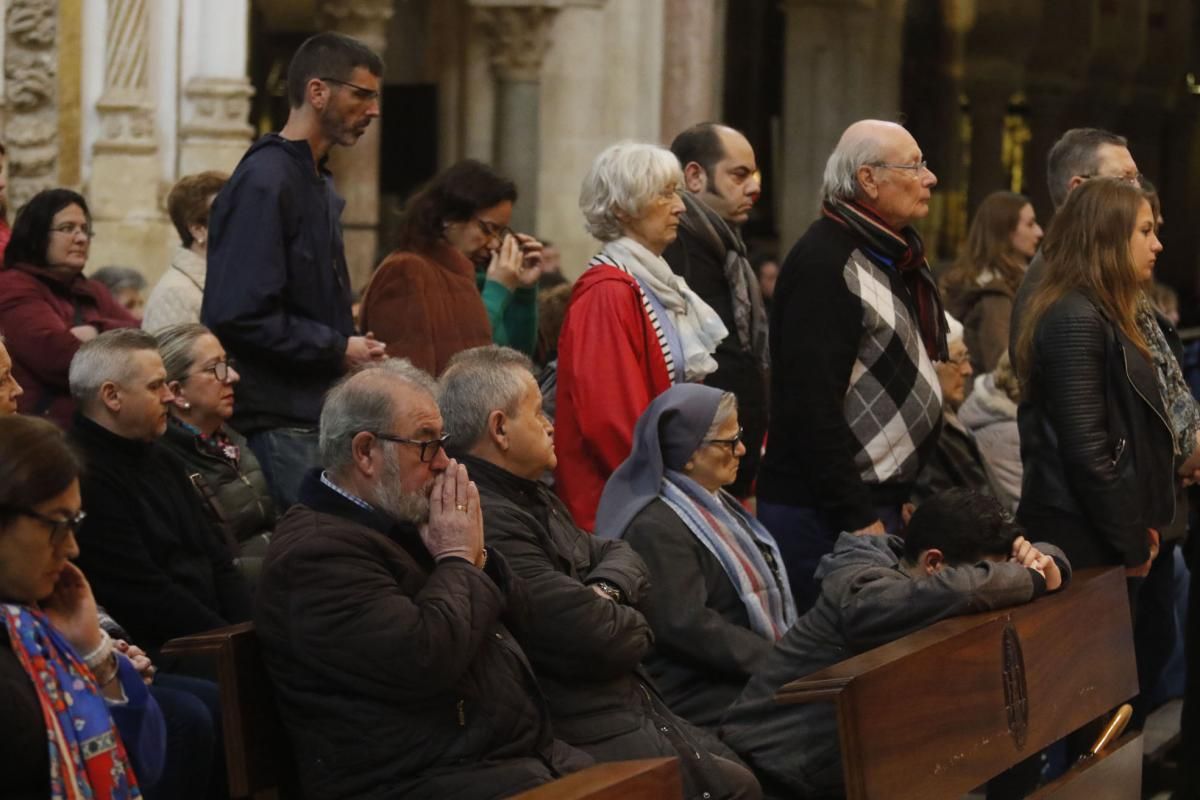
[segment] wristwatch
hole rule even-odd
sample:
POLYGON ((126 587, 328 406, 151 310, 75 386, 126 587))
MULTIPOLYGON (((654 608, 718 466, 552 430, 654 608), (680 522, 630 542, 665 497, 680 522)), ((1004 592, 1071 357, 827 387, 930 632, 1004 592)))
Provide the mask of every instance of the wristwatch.
POLYGON ((619 604, 623 602, 623 594, 619 587, 605 580, 599 580, 590 584, 598 588, 619 604))

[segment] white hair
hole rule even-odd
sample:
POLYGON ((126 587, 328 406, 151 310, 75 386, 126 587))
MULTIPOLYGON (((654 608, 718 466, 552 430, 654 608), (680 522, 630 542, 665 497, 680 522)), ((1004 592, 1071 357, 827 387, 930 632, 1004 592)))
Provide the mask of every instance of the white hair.
POLYGON ((714 418, 706 434, 706 438, 713 438, 717 436, 720 430, 737 411, 738 407, 737 399, 735 394, 731 392, 724 392, 721 397, 714 415, 714 418))
POLYGON ((612 241, 623 236, 623 228, 616 215, 618 210, 637 218, 654 198, 674 185, 680 188, 683 184, 683 174, 678 160, 670 150, 660 146, 629 141, 624 141, 606 148, 594 161, 582 184, 579 205, 585 219, 585 228, 591 235, 604 242, 612 241))
POLYGON ((881 161, 883 157, 883 146, 879 139, 871 136, 843 137, 829 157, 824 170, 822 193, 823 199, 828 202, 841 201, 846 202, 856 200, 862 191, 858 181, 857 173, 862 166, 881 161))

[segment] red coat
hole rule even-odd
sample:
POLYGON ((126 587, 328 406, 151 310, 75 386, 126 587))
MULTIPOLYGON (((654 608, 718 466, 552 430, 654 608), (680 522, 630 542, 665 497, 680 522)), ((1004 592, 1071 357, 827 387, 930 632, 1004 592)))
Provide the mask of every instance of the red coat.
POLYGON ((102 332, 119 328, 138 327, 138 321, 123 307, 114 300, 105 286, 78 274, 66 279, 53 270, 28 265, 19 265, 0 270, 0 329, 13 362, 13 374, 25 391, 17 403, 20 413, 44 415, 63 427, 68 426, 75 406, 69 395, 68 370, 71 360, 82 343, 69 331, 72 327, 87 324, 102 332))
POLYGON ((673 384, 660 345, 645 309, 636 279, 615 267, 591 266, 575 283, 560 335, 558 351, 555 436, 558 461, 554 486, 580 527, 591 532, 601 492, 609 476, 630 453, 635 423, 652 400, 673 384))

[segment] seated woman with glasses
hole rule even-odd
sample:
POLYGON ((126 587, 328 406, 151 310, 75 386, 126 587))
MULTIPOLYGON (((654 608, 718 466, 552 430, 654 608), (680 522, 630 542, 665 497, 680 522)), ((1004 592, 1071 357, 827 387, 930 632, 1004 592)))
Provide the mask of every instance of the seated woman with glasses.
POLYGON ((138 320, 116 301, 104 284, 83 277, 93 232, 85 198, 68 189, 50 189, 36 194, 17 214, 0 273, 0 332, 4 333, 13 362, 13 375, 26 391, 19 401, 20 412, 48 417, 62 427, 68 425, 75 406, 69 394, 67 378, 70 361, 82 343, 114 328, 138 327, 138 320))
POLYGON ((253 589, 276 521, 276 513, 261 466, 244 438, 226 424, 233 412, 238 373, 217 338, 202 324, 182 324, 168 327, 157 334, 158 349, 163 360, 167 383, 175 398, 169 406, 168 427, 162 442, 185 462, 193 484, 222 532, 239 568, 253 589))
POLYGON ((513 183, 478 161, 466 160, 448 168, 408 200, 402 219, 398 247, 380 264, 364 294, 361 307, 361 328, 386 343, 389 356, 408 358, 415 366, 437 376, 455 353, 491 343, 510 346, 532 356, 537 344, 537 282, 541 272, 542 244, 531 236, 514 232, 508 227, 518 194, 513 183))
POLYGON ((157 780, 164 764, 166 736, 163 717, 136 667, 100 628, 96 604, 87 580, 71 560, 80 552, 75 536, 83 517, 78 479, 82 461, 68 445, 62 432, 47 421, 27 416, 0 416, 0 422, 0 534, 0 706, 4 716, 0 764, 5 798, 134 798, 157 780))
POLYGON ((649 566, 651 587, 646 616, 654 633, 654 644, 644 663, 671 709, 694 724, 715 729, 725 709, 738 697, 757 666, 796 619, 796 609, 779 550, 772 536, 723 487, 734 482, 744 450, 734 394, 698 384, 679 384, 654 399, 637 423, 632 452, 607 482, 597 514, 596 535, 626 540, 649 566))

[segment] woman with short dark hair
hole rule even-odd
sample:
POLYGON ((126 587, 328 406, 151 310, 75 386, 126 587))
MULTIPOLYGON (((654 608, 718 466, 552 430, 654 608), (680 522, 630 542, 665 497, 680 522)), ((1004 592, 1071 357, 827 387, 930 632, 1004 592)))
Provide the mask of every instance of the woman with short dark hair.
POLYGON ((0 536, 0 709, 4 709, 4 740, 0 752, 0 767, 6 796, 26 798, 140 798, 139 782, 154 783, 162 770, 166 735, 162 716, 135 666, 100 628, 96 604, 87 580, 71 560, 80 552, 74 536, 83 517, 78 479, 82 464, 60 430, 44 420, 12 414, 0 418, 0 536))
POLYGON ((81 344, 108 330, 138 326, 138 320, 120 305, 103 284, 83 276, 93 232, 90 214, 84 197, 69 189, 52 189, 39 192, 18 212, 0 272, 0 329, 4 332, 14 364, 13 374, 26 391, 19 401, 20 412, 46 416, 62 426, 68 425, 75 406, 68 392, 67 374, 70 361, 81 344))
POLYGON ((456 352, 491 343, 510 346, 532 356, 537 344, 537 282, 540 275, 541 244, 531 236, 512 231, 509 226, 517 194, 514 184, 477 160, 464 160, 442 172, 410 199, 404 211, 397 249, 381 263, 365 292, 361 309, 361 327, 386 343, 389 356, 409 358, 414 365, 436 376, 456 352))

